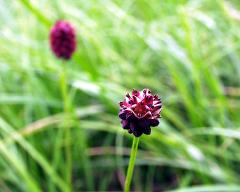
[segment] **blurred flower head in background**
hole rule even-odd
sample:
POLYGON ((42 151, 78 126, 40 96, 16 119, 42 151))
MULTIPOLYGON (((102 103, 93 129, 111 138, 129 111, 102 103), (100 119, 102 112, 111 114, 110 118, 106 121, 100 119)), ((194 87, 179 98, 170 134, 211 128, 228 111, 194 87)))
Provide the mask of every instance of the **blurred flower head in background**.
POLYGON ((69 22, 61 20, 58 20, 52 28, 50 32, 50 45, 53 52, 56 56, 56 57, 68 60, 68 58, 69 60, 76 49, 76 35, 74 27, 69 22))
POLYGON ((128 92, 124 101, 120 102, 120 109, 119 116, 121 120, 121 123, 123 128, 128 130, 129 133, 132 133, 137 137, 141 136, 143 133, 149 135, 151 132, 151 127, 157 126, 159 123, 160 114, 162 107, 162 103, 158 96, 156 95, 152 95, 150 90, 148 89, 144 89, 141 91, 133 90, 131 96, 128 92))

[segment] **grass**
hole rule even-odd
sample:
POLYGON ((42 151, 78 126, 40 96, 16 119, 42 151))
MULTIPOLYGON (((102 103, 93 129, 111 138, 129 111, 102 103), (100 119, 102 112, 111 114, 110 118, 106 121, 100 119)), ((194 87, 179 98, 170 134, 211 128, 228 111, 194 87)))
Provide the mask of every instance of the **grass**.
POLYGON ((0 154, 0 187, 2 192, 15 191, 122 191, 124 183, 124 177, 129 158, 132 137, 121 128, 118 116, 118 102, 124 98, 124 94, 132 89, 150 88, 154 93, 159 93, 163 101, 163 112, 160 125, 152 130, 152 135, 141 137, 132 188, 137 191, 163 191, 167 190, 188 191, 240 191, 240 157, 239 152, 240 140, 240 59, 239 55, 240 5, 238 1, 220 1, 202 0, 193 1, 179 0, 159 1, 155 0, 123 1, 116 0, 86 1, 46 1, 20 0, 12 2, 4 0, 0 0, 0 154), (62 63, 53 56, 49 48, 48 37, 50 27, 58 19, 64 19, 73 23, 77 29, 78 48, 71 62, 62 63))

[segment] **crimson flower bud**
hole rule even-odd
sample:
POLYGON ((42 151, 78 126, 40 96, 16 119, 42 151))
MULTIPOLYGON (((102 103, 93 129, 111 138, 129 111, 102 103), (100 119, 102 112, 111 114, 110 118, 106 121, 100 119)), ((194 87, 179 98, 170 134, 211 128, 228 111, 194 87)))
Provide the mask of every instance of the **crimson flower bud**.
POLYGON ((60 20, 55 23, 50 32, 50 36, 49 37, 50 41, 50 45, 52 50, 56 57, 68 60, 68 58, 69 60, 76 49, 76 35, 74 27, 68 22, 66 21, 60 20))
POLYGON ((143 133, 149 135, 151 132, 151 127, 156 127, 159 123, 160 114, 162 107, 162 103, 158 96, 156 95, 152 95, 150 90, 148 89, 144 89, 141 91, 133 90, 131 95, 128 93, 123 101, 119 103, 120 107, 119 118, 121 119, 121 123, 123 128, 128 130, 129 133, 133 133, 134 136, 138 137, 142 135, 143 133))

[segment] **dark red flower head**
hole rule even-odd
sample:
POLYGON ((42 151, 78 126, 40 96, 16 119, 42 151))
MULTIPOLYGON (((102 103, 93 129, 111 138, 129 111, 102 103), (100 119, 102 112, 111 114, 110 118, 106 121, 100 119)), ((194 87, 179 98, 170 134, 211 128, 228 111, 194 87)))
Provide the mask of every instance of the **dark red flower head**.
POLYGON ((69 23, 70 22, 59 20, 61 21, 57 21, 50 31, 50 45, 53 52, 56 56, 56 57, 68 60, 69 59, 70 59, 72 55, 76 48, 76 36, 74 27, 69 23))
POLYGON ((151 127, 157 126, 159 123, 160 114, 162 107, 162 103, 158 96, 156 95, 152 95, 150 90, 148 89, 144 89, 141 91, 133 90, 131 95, 128 93, 123 101, 119 103, 120 107, 119 118, 120 116, 122 126, 123 128, 128 130, 129 133, 132 133, 137 137, 141 136, 143 133, 149 135, 151 132, 151 127))

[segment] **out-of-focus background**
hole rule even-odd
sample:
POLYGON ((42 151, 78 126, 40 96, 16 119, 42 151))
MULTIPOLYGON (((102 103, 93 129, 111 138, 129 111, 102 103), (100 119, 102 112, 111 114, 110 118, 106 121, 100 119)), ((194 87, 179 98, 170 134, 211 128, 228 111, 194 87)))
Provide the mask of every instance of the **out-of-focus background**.
POLYGON ((188 0, 98 0, 79 1, 69 0, 0 0, 0 192, 79 191, 122 191, 132 138, 120 125, 118 117, 118 102, 124 99, 125 94, 133 89, 149 88, 156 94, 161 96, 163 103, 163 111, 160 125, 152 129, 152 135, 141 137, 135 172, 131 190, 140 191, 164 191, 171 190, 194 191, 240 191, 240 59, 240 2, 236 0, 188 0), (65 19, 72 23, 77 31, 78 47, 72 59, 66 63, 54 57, 49 47, 49 30, 57 19, 65 19))

